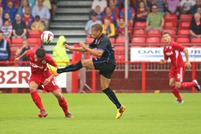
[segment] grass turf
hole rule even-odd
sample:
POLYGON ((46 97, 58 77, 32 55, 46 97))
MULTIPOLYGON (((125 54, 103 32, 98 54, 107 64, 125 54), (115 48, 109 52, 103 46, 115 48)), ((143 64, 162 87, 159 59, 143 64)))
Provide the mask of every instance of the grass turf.
POLYGON ((146 134, 195 134, 201 132, 200 123, 201 125, 201 98, 200 94, 184 93, 182 96, 185 102, 182 104, 175 104, 175 99, 172 94, 134 94, 116 94, 120 100, 127 108, 122 118, 118 120, 115 119, 116 113, 116 108, 109 100, 105 94, 66 94, 64 95, 68 102, 70 111, 75 117, 75 119, 66 119, 55 97, 51 94, 40 94, 48 115, 46 118, 38 118, 37 114, 39 111, 33 103, 29 94, 0 94, 0 134, 64 134, 62 133, 71 134, 146 134))

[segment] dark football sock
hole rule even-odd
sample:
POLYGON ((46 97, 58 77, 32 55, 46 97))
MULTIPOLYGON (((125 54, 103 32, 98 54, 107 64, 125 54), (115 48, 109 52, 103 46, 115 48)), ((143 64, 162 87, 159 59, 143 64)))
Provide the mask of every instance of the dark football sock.
POLYGON ((109 98, 116 106, 118 109, 122 106, 121 105, 117 98, 115 94, 110 88, 107 88, 102 91, 109 97, 109 98))
POLYGON ((61 68, 57 69, 57 73, 70 72, 78 70, 82 68, 83 66, 82 67, 82 63, 80 60, 78 63, 69 65, 69 66, 64 67, 66 68, 61 68))

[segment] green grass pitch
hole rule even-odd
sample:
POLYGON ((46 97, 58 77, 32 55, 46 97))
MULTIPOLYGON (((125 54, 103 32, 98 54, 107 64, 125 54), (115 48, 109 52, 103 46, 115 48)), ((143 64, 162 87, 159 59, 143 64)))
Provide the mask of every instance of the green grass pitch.
POLYGON ((76 117, 73 119, 66 119, 55 97, 51 94, 40 94, 48 115, 46 118, 38 118, 37 114, 39 111, 33 103, 29 94, 0 94, 0 134, 72 134, 196 134, 201 133, 201 94, 197 93, 183 93, 182 96, 185 102, 182 104, 176 104, 174 96, 170 93, 150 94, 136 94, 132 93, 128 94, 116 94, 122 103, 128 108, 120 120, 115 119, 116 113, 116 108, 107 97, 104 93, 100 94, 66 94, 64 95, 68 102, 70 112, 76 117))

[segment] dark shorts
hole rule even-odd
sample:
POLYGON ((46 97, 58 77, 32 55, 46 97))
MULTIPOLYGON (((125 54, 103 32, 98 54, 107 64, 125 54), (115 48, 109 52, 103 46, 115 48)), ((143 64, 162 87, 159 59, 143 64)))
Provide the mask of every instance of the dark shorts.
POLYGON ((92 59, 95 69, 98 70, 99 70, 99 74, 100 74, 109 79, 111 79, 111 76, 115 69, 116 65, 116 63, 112 61, 108 61, 98 58, 94 58, 92 59))

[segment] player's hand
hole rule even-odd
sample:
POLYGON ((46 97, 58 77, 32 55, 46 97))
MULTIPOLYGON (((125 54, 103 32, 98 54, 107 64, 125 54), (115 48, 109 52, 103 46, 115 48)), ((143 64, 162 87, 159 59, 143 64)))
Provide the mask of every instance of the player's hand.
POLYGON ((162 64, 166 63, 167 62, 163 59, 161 59, 160 62, 162 64))
POLYGON ((85 43, 84 42, 80 42, 79 44, 82 48, 86 49, 87 47, 85 43))
POLYGON ((186 68, 190 69, 191 68, 191 64, 188 60, 185 64, 186 68))
POLYGON ((48 83, 52 80, 48 78, 44 80, 43 84, 44 86, 48 84, 48 83))
POLYGON ((72 47, 67 44, 65 44, 65 48, 71 50, 74 48, 72 47))
POLYGON ((14 63, 18 63, 20 60, 20 58, 16 58, 14 61, 14 63))

